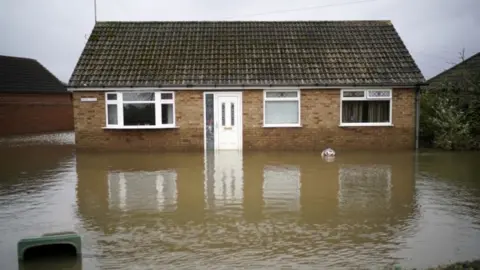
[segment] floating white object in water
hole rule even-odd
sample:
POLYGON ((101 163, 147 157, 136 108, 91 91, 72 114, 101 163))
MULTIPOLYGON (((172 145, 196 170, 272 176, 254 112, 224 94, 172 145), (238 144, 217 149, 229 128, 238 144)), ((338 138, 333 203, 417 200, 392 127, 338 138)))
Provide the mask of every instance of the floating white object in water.
POLYGON ((334 157, 335 155, 335 151, 333 149, 329 148, 328 148, 324 150, 323 150, 321 154, 322 157, 334 157))

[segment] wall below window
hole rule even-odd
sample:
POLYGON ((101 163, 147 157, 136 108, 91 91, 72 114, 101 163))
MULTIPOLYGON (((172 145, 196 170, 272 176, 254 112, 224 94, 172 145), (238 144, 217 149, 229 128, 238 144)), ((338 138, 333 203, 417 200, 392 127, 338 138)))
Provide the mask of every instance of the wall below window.
POLYGON ((63 131, 69 131, 73 130, 73 115, 72 102, 70 93, 53 94, 49 93, 35 94, 26 94, 0 93, 0 136, 19 135, 63 131))
MULTIPOLYGON (((335 149, 414 149, 414 89, 393 89, 392 116, 393 127, 339 127, 340 107, 340 89, 324 89, 312 90, 301 90, 301 127, 275 128, 263 128, 263 90, 248 90, 243 92, 243 146, 245 150, 322 150, 327 147, 331 147, 335 149)), ((195 90, 176 91, 175 97, 176 129, 130 130, 113 130, 105 129, 105 97, 103 92, 75 92, 73 95, 75 122, 76 142, 77 147, 139 150, 143 149, 173 151, 202 151, 204 147, 204 133, 203 92, 195 90), (80 102, 81 97, 93 97, 98 100, 94 102, 80 102)))

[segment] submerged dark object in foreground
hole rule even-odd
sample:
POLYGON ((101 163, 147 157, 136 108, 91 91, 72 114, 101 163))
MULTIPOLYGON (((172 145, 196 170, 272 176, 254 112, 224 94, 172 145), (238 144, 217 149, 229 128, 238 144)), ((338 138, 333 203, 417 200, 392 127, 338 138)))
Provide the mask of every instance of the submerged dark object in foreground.
POLYGON ((81 253, 81 237, 74 232, 59 232, 53 233, 44 234, 39 237, 34 237, 22 239, 18 242, 17 246, 18 260, 30 260, 57 257, 78 257, 81 253))

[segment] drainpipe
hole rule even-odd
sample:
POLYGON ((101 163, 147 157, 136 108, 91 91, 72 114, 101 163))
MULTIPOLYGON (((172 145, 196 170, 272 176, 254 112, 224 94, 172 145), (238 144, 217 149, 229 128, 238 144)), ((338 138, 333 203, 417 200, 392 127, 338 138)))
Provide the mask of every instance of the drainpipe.
POLYGON ((417 85, 415 88, 415 150, 418 150, 419 146, 419 134, 420 116, 420 93, 421 95, 420 85, 417 85))

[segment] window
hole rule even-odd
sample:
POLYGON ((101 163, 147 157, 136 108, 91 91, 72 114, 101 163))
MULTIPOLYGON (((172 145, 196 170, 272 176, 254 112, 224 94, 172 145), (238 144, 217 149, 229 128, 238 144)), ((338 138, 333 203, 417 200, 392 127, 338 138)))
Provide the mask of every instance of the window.
POLYGON ((172 92, 119 92, 117 93, 106 93, 106 111, 107 127, 114 128, 166 128, 175 126, 174 93, 172 92))
POLYGON ((264 91, 264 127, 285 127, 300 126, 300 91, 296 90, 280 91, 277 90, 273 91, 264 91))
POLYGON ((385 90, 341 90, 341 126, 374 126, 391 125, 392 111, 392 93, 390 89, 385 90))

